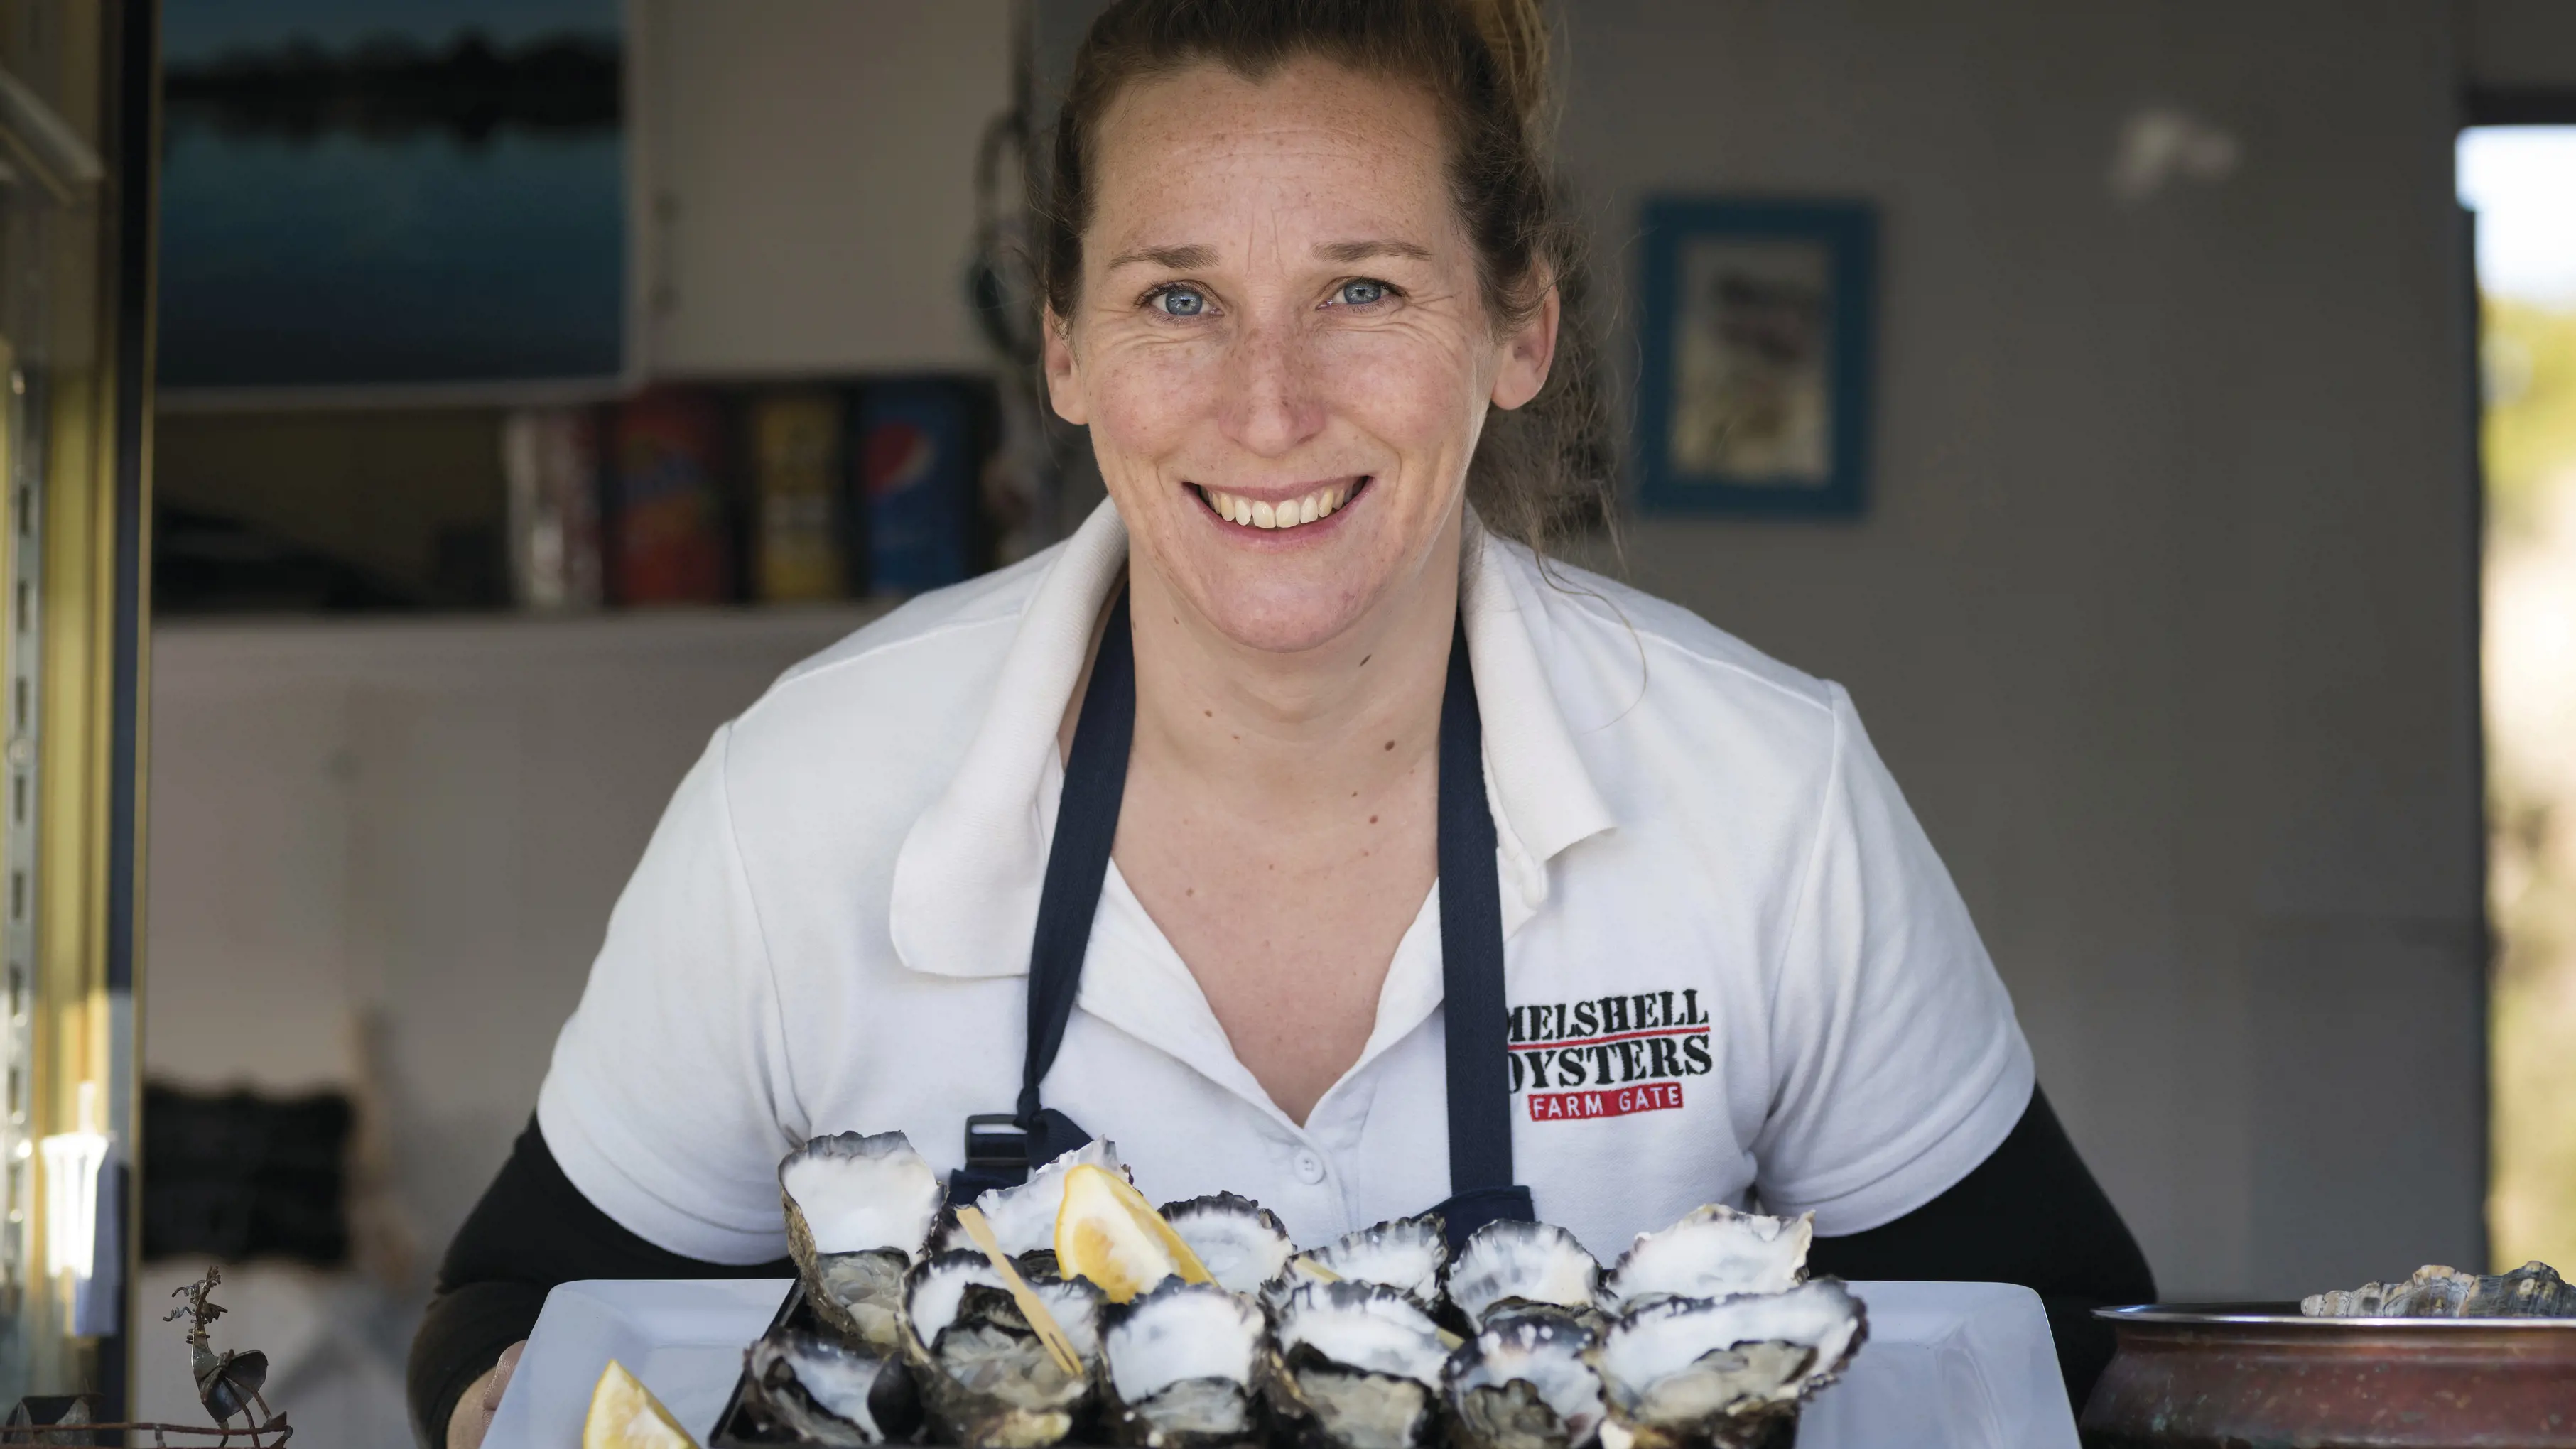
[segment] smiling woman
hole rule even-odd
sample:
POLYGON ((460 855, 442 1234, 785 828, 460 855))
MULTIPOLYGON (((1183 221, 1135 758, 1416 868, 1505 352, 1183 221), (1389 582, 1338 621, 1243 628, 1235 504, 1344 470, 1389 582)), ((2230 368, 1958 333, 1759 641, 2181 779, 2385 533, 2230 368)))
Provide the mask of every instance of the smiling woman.
POLYGON ((573 1277, 757 1270, 784 1247, 774 1166, 809 1135, 903 1130, 964 1201, 1102 1133, 1151 1201, 1246 1193, 1309 1245, 1428 1207, 1456 1240, 1497 1217, 1560 1223, 1601 1256, 1710 1202, 1813 1215, 1819 1266, 1872 1277, 2003 1278, 2046 1295, 2079 1389, 2107 1350, 2083 1320, 2090 1305, 2152 1296, 2143 1260, 2037 1094, 2029 1050, 1966 910, 1839 688, 1778 664, 1684 611, 1536 553, 1581 482, 1586 405, 1565 302, 1577 278, 1539 147, 1545 31, 1530 0, 1118 0, 1078 55, 1043 216, 1046 384, 1057 412, 1088 429, 1110 499, 1065 546, 980 582, 926 596, 791 673, 720 735, 680 789, 617 911, 517 1154, 454 1245, 415 1358, 414 1401, 434 1433, 530 1321, 543 1285, 573 1277))

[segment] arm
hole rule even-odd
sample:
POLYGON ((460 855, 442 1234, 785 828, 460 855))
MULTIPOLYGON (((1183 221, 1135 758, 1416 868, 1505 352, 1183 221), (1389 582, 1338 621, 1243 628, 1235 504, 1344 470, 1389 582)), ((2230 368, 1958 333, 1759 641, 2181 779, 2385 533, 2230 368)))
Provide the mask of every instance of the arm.
POLYGON ((2009 1282, 2029 1287, 2042 1296, 2071 1400, 2079 1412, 2112 1353, 2111 1327, 2090 1316, 2096 1306, 2152 1301, 2156 1293, 2150 1268, 2134 1239, 2066 1136, 2043 1094, 2035 1088, 2026 1112, 2001 1145, 1957 1183, 1915 1211, 1867 1231, 1816 1240, 1810 1259, 1816 1271, 1854 1279, 2009 1282))
POLYGON ((527 1338, 549 1289, 558 1283, 591 1278, 751 1278, 792 1276, 787 1260, 741 1265, 711 1263, 659 1248, 612 1220, 566 1178, 533 1120, 518 1139, 507 1162, 456 1236, 439 1270, 436 1295, 412 1347, 407 1378, 415 1432, 422 1445, 469 1449, 480 1440, 479 1426, 468 1444, 453 1443, 448 1422, 510 1346, 527 1338))

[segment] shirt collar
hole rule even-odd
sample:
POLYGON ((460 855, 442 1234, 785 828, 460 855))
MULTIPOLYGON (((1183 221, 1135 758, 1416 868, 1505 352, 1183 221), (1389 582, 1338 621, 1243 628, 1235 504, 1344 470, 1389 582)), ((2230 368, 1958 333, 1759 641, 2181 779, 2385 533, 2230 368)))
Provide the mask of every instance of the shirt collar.
MULTIPOLYGON (((955 978, 1024 975, 1055 812, 1048 785, 1063 712, 1082 670, 1097 616, 1126 563, 1127 535, 1113 505, 1103 502, 1063 546, 1037 583, 1001 665, 992 700, 953 778, 908 832, 896 861, 889 914, 891 942, 908 968, 955 978)), ((1569 845, 1615 824, 1576 751, 1539 654, 1553 634, 1532 590, 1544 586, 1531 559, 1488 534, 1471 513, 1462 605, 1483 726, 1485 771, 1496 827, 1505 934, 1516 931, 1549 896, 1547 862, 1569 845)))

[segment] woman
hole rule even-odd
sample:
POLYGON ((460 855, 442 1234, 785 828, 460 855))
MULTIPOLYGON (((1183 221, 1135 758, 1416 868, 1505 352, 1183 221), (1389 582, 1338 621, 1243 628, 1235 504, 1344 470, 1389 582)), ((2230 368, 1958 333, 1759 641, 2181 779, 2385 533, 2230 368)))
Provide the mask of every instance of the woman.
POLYGON ((1273 1207, 1302 1242, 1444 1203, 1453 1227, 1532 1210, 1605 1252, 1710 1200, 1817 1214, 1819 1266, 1849 1275, 2018 1279, 2053 1296, 2073 1378, 2089 1378, 2082 1306, 2151 1295, 2142 1259, 2037 1096, 2028 1049, 1961 902, 1839 690, 1772 662, 1678 608, 1540 561, 1530 547, 1567 487, 1550 449, 1583 413, 1578 376, 1552 378, 1571 263, 1535 140, 1544 37, 1529 0, 1121 0, 1087 37, 1059 132, 1044 258, 1047 382, 1057 411, 1089 429, 1111 500, 1062 548, 990 578, 923 598, 797 669, 719 735, 680 789, 622 901, 519 1148, 451 1252, 412 1375, 424 1432, 470 1446, 548 1283, 581 1276, 783 1272, 775 1162, 812 1133, 900 1128, 944 1170, 977 1174, 1106 1135, 1154 1201, 1233 1189, 1273 1207), (980 1113, 1006 1144, 972 1155, 962 1127, 980 1113))

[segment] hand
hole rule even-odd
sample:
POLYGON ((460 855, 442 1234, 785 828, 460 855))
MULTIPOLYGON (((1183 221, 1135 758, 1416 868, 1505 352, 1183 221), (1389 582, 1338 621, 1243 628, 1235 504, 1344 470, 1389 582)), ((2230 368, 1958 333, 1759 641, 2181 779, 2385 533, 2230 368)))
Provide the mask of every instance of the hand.
POLYGON ((452 1411, 446 1434, 446 1449, 478 1449, 489 1430, 508 1384, 526 1346, 526 1340, 521 1340, 510 1345, 502 1352, 494 1366, 470 1384, 452 1411))

